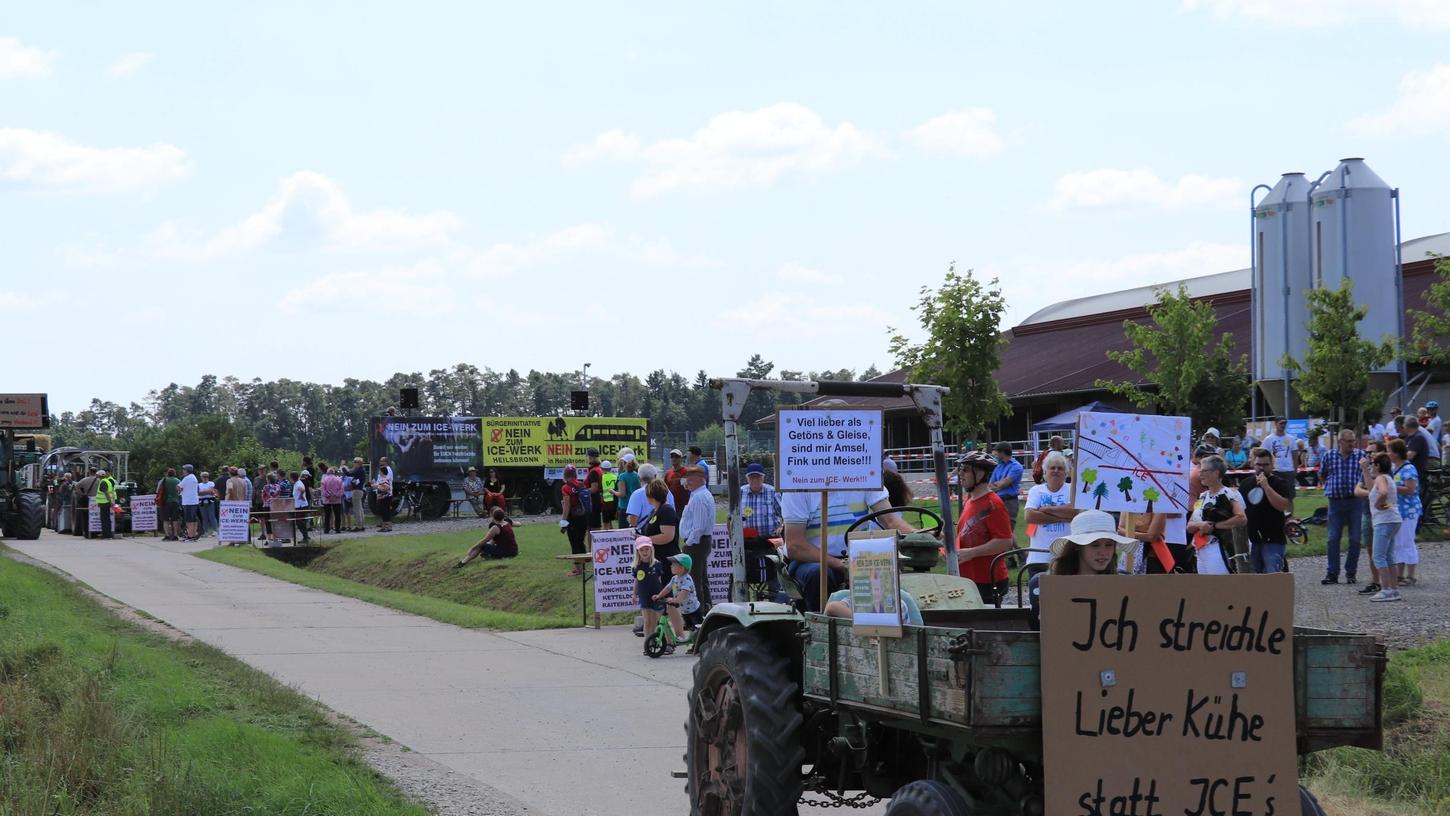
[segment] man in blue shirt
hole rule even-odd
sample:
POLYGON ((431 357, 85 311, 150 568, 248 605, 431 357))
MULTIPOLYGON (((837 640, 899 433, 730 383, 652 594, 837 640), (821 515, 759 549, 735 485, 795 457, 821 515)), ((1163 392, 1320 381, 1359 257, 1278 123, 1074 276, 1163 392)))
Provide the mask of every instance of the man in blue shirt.
POLYGON ((1013 458, 1011 444, 1007 442, 997 442, 993 448, 993 452, 999 463, 992 473, 989 489, 997 493, 1005 505, 1014 529, 1018 513, 1022 478, 1024 470, 1023 466, 1013 458))
POLYGON ((1344 570, 1348 584, 1356 584, 1356 574, 1361 542, 1361 524, 1367 523, 1365 501, 1355 497, 1354 489, 1361 479, 1360 464, 1366 453, 1355 446, 1356 434, 1352 429, 1345 428, 1338 433, 1336 449, 1325 453, 1319 458, 1320 479, 1328 505, 1327 526, 1327 569, 1323 584, 1335 584, 1339 582, 1340 566, 1341 536, 1348 536, 1348 546, 1344 561, 1344 570))

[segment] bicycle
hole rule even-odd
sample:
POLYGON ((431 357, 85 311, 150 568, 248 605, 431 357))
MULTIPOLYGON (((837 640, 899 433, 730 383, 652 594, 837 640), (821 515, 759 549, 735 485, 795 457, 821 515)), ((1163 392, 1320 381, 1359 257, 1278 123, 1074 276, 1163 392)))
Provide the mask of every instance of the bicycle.
MULTIPOLYGON (((676 646, 693 644, 695 631, 688 630, 684 638, 676 637, 668 616, 662 613, 655 629, 647 638, 645 643, 644 652, 649 658, 657 658, 663 655, 673 653, 676 646)), ((679 607, 678 602, 665 602, 669 605, 679 607)))

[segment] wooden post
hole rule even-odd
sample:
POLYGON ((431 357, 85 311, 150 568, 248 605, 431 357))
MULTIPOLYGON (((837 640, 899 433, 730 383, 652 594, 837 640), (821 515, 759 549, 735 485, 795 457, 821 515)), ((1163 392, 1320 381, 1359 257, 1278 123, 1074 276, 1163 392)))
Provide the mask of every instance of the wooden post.
POLYGON ((883 698, 889 698, 890 694, 889 667, 889 656, 885 637, 877 636, 877 650, 879 677, 879 692, 883 698))
POLYGON ((828 583, 829 576, 828 567, 829 513, 828 492, 824 489, 821 493, 821 504, 820 513, 821 519, 819 544, 820 552, 819 569, 819 610, 824 614, 829 594, 828 583))

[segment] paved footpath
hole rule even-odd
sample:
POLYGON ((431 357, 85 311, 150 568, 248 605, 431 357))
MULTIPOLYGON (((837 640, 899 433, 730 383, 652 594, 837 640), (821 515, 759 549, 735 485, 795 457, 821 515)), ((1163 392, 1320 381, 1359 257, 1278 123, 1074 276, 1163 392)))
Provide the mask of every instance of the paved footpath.
POLYGON ((652 661, 640 655, 641 642, 624 627, 496 633, 467 630, 192 557, 186 543, 146 540, 86 541, 47 532, 36 542, 6 541, 6 545, 67 572, 99 592, 145 612, 264 671, 336 711, 437 762, 515 798, 524 814, 624 816, 689 812, 681 780, 669 777, 683 767, 685 703, 694 658, 677 655, 652 661))

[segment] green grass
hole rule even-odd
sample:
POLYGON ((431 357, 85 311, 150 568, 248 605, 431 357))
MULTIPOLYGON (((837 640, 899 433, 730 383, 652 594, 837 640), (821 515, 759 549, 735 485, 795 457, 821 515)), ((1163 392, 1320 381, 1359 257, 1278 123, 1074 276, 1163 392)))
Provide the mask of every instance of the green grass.
POLYGON ((67 583, 39 569, 0 557, 0 813, 9 816, 190 816, 194 814, 347 814, 424 816, 426 810, 405 801, 392 786, 356 759, 352 735, 327 721, 319 706, 205 644, 177 644, 112 616, 67 583))
POLYGON ((1394 654, 1386 674, 1384 707, 1386 728, 1384 752, 1342 748, 1310 755, 1306 770, 1310 788, 1330 796, 1369 799, 1406 805, 1415 812, 1440 816, 1450 813, 1450 640, 1394 654))
MULTIPOLYGON (((571 565, 554 557, 569 552, 567 540, 554 523, 520 525, 516 531, 520 553, 517 558, 474 562, 459 570, 452 567, 482 534, 482 529, 408 536, 401 525, 396 533, 329 544, 325 553, 303 568, 289 566, 253 548, 217 548, 198 554, 203 558, 253 570, 274 577, 469 628, 517 630, 578 626, 581 621, 581 579, 567 575, 571 565)), ((593 582, 587 583, 584 605, 593 615, 593 582)), ((630 614, 604 615, 607 624, 632 621, 630 614)))

